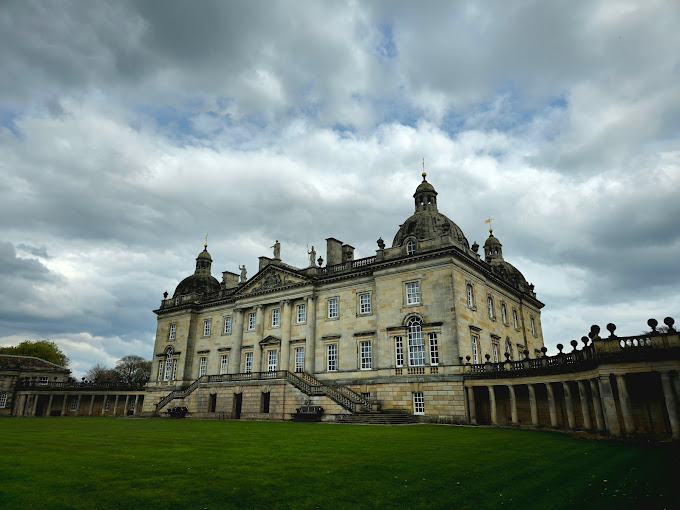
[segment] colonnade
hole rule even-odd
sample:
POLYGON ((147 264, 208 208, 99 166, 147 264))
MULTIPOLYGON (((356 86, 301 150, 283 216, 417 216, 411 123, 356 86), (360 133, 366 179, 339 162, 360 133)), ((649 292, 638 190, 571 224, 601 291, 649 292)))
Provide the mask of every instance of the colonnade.
MULTIPOLYGON (((133 415, 139 414, 144 398, 143 392, 132 394, 93 393, 89 392, 77 393, 61 393, 49 392, 47 404, 40 410, 43 416, 50 416, 52 412, 58 410, 53 408, 54 401, 62 400, 59 416, 94 416, 95 403, 98 398, 102 396, 100 416, 106 416, 108 412, 106 406, 107 401, 114 397, 113 405, 109 416, 117 416, 121 401, 124 396, 124 403, 121 415, 125 415, 131 410, 133 415), (80 411, 89 396, 89 400, 86 413, 80 411), (71 402, 77 398, 75 411, 71 411, 71 402)), ((16 409, 18 416, 37 416, 41 398, 46 392, 21 392, 16 409)))
MULTIPOLYGON (((618 436, 624 433, 628 435, 636 432, 633 409, 625 374, 599 374, 594 377, 580 378, 557 381, 539 381, 537 377, 528 378, 521 382, 470 380, 466 381, 468 405, 468 419, 470 423, 477 424, 477 410, 474 387, 487 387, 491 425, 504 425, 499 423, 497 391, 503 387, 507 388, 510 407, 510 420, 513 425, 519 425, 517 388, 527 386, 532 426, 539 426, 539 408, 547 406, 551 427, 555 428, 559 426, 557 407, 556 389, 561 388, 566 416, 566 426, 571 429, 577 428, 575 405, 580 405, 583 429, 618 436), (545 403, 539 402, 536 391, 540 386, 545 388, 545 403), (615 378, 617 390, 615 395, 610 375, 615 378), (619 411, 623 422, 619 421, 619 411)), ((678 411, 678 403, 680 399, 680 375, 674 371, 659 371, 666 413, 673 438, 680 438, 680 419, 678 411)))

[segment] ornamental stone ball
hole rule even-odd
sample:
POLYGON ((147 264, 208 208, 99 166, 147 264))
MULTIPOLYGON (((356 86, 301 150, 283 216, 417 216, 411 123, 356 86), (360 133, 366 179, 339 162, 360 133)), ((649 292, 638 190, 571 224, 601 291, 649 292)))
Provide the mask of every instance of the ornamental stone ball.
POLYGON ((653 330, 655 332, 658 325, 658 321, 656 319, 652 318, 650 318, 647 322, 648 326, 652 328, 652 332, 653 330))
POLYGON ((673 318, 671 317, 665 317, 664 320, 665 325, 668 327, 669 331, 674 331, 674 324, 675 322, 673 318))
POLYGON ((610 333, 610 337, 616 337, 615 333, 616 327, 616 325, 612 323, 608 323, 606 326, 607 329, 610 333))

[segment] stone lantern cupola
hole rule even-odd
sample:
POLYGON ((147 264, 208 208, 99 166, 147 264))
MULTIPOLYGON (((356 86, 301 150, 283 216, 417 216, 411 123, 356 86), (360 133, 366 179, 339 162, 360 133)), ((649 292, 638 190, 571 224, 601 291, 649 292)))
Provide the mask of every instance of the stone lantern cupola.
POLYGON ((437 193, 433 186, 428 182, 426 180, 426 173, 422 172, 423 181, 417 188, 413 196, 415 200, 415 212, 424 211, 437 211, 437 203, 436 201, 437 193))
POLYGON ((496 261, 500 262, 503 261, 502 250, 502 245, 498 239, 493 236, 493 230, 489 229, 490 234, 486 241, 484 245, 485 261, 491 263, 496 261))

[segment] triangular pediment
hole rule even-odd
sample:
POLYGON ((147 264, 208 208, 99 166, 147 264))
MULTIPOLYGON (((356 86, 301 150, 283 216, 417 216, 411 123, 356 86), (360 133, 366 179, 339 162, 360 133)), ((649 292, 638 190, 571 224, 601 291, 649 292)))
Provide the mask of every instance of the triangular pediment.
POLYGON ((270 264, 266 267, 245 284, 237 293, 241 295, 256 292, 274 290, 291 286, 301 283, 308 282, 307 278, 287 269, 270 264))
POLYGON ((272 335, 268 335, 268 336, 263 339, 263 340, 259 342, 261 346, 272 345, 280 345, 281 343, 281 339, 272 335))

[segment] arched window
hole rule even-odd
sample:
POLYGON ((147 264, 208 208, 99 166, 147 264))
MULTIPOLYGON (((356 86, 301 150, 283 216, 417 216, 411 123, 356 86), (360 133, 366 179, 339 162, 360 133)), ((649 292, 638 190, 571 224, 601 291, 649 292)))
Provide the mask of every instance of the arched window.
POLYGON ((415 317, 411 317, 407 323, 407 330, 409 349, 409 366, 423 366, 425 363, 425 347, 422 326, 422 319, 415 317))
POLYGON ((165 381, 170 381, 171 372, 172 360, 173 350, 171 346, 169 346, 166 351, 165 361, 165 365, 163 379, 165 381))
POLYGON ((416 248, 416 244, 413 240, 409 240, 407 243, 406 247, 407 255, 411 255, 415 254, 416 248))
POLYGON ((494 300, 492 296, 488 294, 487 299, 487 303, 489 318, 494 319, 495 319, 495 311, 494 300))

